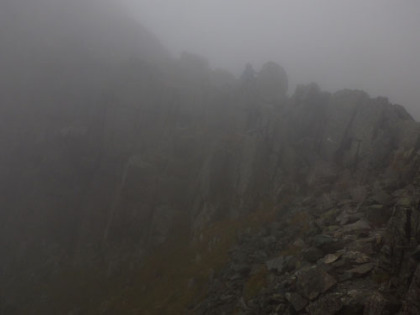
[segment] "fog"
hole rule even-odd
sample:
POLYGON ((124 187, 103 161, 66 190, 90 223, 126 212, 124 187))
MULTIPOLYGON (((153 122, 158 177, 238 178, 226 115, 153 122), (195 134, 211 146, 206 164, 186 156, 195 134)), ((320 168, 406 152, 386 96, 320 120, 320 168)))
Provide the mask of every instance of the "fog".
POLYGON ((401 105, 419 119, 420 45, 418 38, 420 4, 418 0, 394 2, 386 0, 365 1, 183 0, 0 0, 0 314, 184 314, 367 313, 386 307, 392 312, 420 314, 418 307, 420 246, 420 215, 416 215, 420 198, 420 126, 401 105))
POLYGON ((266 61, 271 60, 281 64, 288 72, 292 88, 296 84, 315 81, 325 90, 333 91, 344 88, 365 90, 372 96, 387 96, 391 101, 405 106, 417 120, 420 116, 420 92, 418 88, 420 81, 420 22, 418 18, 420 11, 420 3, 414 0, 408 1, 373 0, 369 1, 336 1, 322 0, 316 1, 272 0, 259 1, 251 0, 223 0, 203 1, 181 0, 162 1, 150 0, 124 0, 124 4, 131 14, 158 36, 164 45, 175 55, 184 50, 204 55, 213 67, 222 67, 238 74, 249 61, 257 68, 266 61))

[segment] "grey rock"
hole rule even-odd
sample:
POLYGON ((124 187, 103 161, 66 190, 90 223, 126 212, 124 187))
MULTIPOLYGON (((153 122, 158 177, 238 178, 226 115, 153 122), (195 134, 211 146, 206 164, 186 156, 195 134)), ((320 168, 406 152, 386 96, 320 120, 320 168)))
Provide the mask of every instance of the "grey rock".
POLYGON ((411 257, 418 262, 420 262, 420 245, 418 245, 415 250, 412 254, 411 257))
POLYGON ((343 306, 340 298, 342 296, 339 294, 332 293, 334 294, 328 294, 319 298, 319 299, 311 303, 307 306, 306 310, 312 315, 330 315, 337 314, 337 313, 342 307, 343 306))
POLYGON ((371 224, 376 227, 385 225, 388 221, 392 213, 392 209, 388 207, 384 207, 383 205, 372 205, 367 208, 366 213, 366 217, 370 224, 371 224))
POLYGON ((324 254, 330 253, 334 253, 335 252, 343 247, 343 243, 337 239, 325 234, 321 234, 314 236, 311 240, 311 244, 315 247, 319 248, 320 249, 324 252, 324 254))
POLYGON ((342 310, 341 308, 340 313, 345 314, 363 314, 363 312, 366 302, 367 299, 371 293, 370 290, 356 288, 358 289, 353 289, 347 290, 346 294, 341 298, 343 305, 342 310))
POLYGON ((274 258, 265 262, 266 266, 269 271, 272 271, 280 274, 281 273, 295 269, 296 262, 296 258, 295 258, 291 256, 279 256, 281 257, 274 258))
POLYGON ((374 265, 375 264, 370 263, 366 263, 355 267, 349 270, 350 273, 362 276, 368 273, 373 269, 374 265))
POLYGON ((372 259, 367 255, 361 252, 357 251, 348 251, 343 254, 343 259, 347 262, 353 264, 362 264, 366 263, 371 262, 372 259))
POLYGON ((314 267, 304 271, 300 272, 298 275, 297 285, 301 293, 306 297, 311 300, 313 300, 319 296, 320 294, 325 292, 336 284, 337 282, 333 277, 319 267, 314 267))
POLYGON ((340 282, 342 282, 350 280, 354 278, 354 275, 351 273, 347 271, 345 271, 345 272, 339 275, 338 280, 340 282))
POLYGON ((339 252, 332 254, 327 254, 324 258, 323 256, 322 262, 326 264, 330 264, 335 262, 344 254, 342 253, 337 253, 339 252))
POLYGON ((347 225, 343 227, 343 231, 346 233, 353 233, 357 232, 370 231, 371 229, 371 227, 369 223, 365 220, 362 219, 354 223, 347 225))
POLYGON ((274 271, 280 273, 282 273, 285 267, 285 257, 283 256, 279 256, 281 257, 274 258, 270 260, 269 260, 265 263, 268 270, 270 271, 274 271))
POLYGON ((334 239, 331 236, 323 234, 319 234, 319 235, 314 236, 311 241, 312 243, 315 247, 322 248, 330 245, 334 243, 334 239))
POLYGON ((288 292, 290 293, 286 293, 285 297, 297 312, 303 310, 308 303, 308 300, 303 297, 299 294, 294 292, 288 292))
POLYGON ((246 276, 251 270, 251 266, 247 264, 237 264, 239 265, 234 265, 233 268, 235 271, 241 275, 245 275, 246 276))
POLYGON ((391 200, 391 196, 383 190, 381 189, 377 189, 373 194, 370 199, 380 204, 385 204, 385 205, 389 204, 391 200))
POLYGON ((310 248, 302 250, 302 257, 307 261, 313 263, 315 262, 324 256, 323 252, 319 249, 315 247, 310 247, 310 248))
POLYGON ((417 266, 416 270, 412 278, 411 284, 410 285, 402 308, 403 314, 420 314, 420 298, 419 300, 420 294, 420 266, 417 266))
POLYGON ((343 211, 336 219, 337 222, 341 225, 345 225, 353 223, 359 220, 360 218, 360 214, 350 214, 345 211, 343 211))
POLYGON ((363 314, 366 315, 379 315, 390 314, 387 311, 388 302, 381 293, 377 292, 375 292, 367 299, 363 314))

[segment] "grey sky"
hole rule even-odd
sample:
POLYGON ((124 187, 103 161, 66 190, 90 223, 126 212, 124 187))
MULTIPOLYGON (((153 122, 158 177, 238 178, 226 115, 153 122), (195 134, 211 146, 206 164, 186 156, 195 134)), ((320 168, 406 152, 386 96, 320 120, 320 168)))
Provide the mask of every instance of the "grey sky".
POLYGON ((381 95, 389 97, 391 101, 405 105, 416 118, 420 118, 420 18, 420 0, 354 0, 350 1, 330 0, 150 0, 124 0, 132 15, 156 34, 167 48, 175 54, 185 50, 205 56, 213 67, 227 68, 235 73, 241 71, 246 62, 252 62, 257 69, 263 62, 271 60, 279 63, 287 70, 292 84, 315 81, 324 89, 332 91, 343 88, 362 89, 367 91, 373 96, 381 95))

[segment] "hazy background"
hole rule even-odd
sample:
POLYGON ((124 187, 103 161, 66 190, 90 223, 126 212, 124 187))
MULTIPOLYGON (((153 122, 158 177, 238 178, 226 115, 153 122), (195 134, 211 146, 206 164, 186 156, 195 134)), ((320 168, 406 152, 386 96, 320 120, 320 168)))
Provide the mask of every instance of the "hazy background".
POLYGON ((344 88, 367 90, 372 96, 387 96, 392 102, 404 105, 417 120, 420 118, 420 18, 420 0, 391 1, 387 0, 367 0, 345 1, 323 0, 311 1, 275 0, 123 0, 123 4, 128 8, 133 16, 157 35, 165 46, 175 54, 184 51, 194 52, 204 56, 209 60, 212 67, 220 67, 228 69, 237 74, 242 71, 245 63, 251 62, 257 70, 264 61, 272 60, 282 65, 288 72, 292 88, 298 83, 318 82, 322 89, 333 91, 344 88))

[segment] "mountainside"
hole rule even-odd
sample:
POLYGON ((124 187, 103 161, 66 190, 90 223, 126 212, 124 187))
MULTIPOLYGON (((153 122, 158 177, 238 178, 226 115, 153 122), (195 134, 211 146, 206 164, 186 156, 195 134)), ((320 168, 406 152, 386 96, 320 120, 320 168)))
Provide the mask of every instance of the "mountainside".
POLYGON ((289 97, 287 73, 278 65, 270 61, 257 73, 249 64, 240 79, 223 70, 212 70, 203 58, 186 52, 174 60, 151 33, 112 10, 98 13, 93 2, 58 2, 29 23, 28 16, 43 0, 21 11, 22 1, 4 1, 0 9, 3 40, 10 43, 0 62, 6 74, 1 77, 0 201, 0 314, 361 314, 419 314, 420 308, 417 299, 420 291, 419 142, 420 127, 401 106, 390 104, 386 98, 371 98, 363 91, 344 90, 333 93, 324 92, 315 84, 299 86, 289 97), (68 20, 81 12, 78 23, 68 20))

